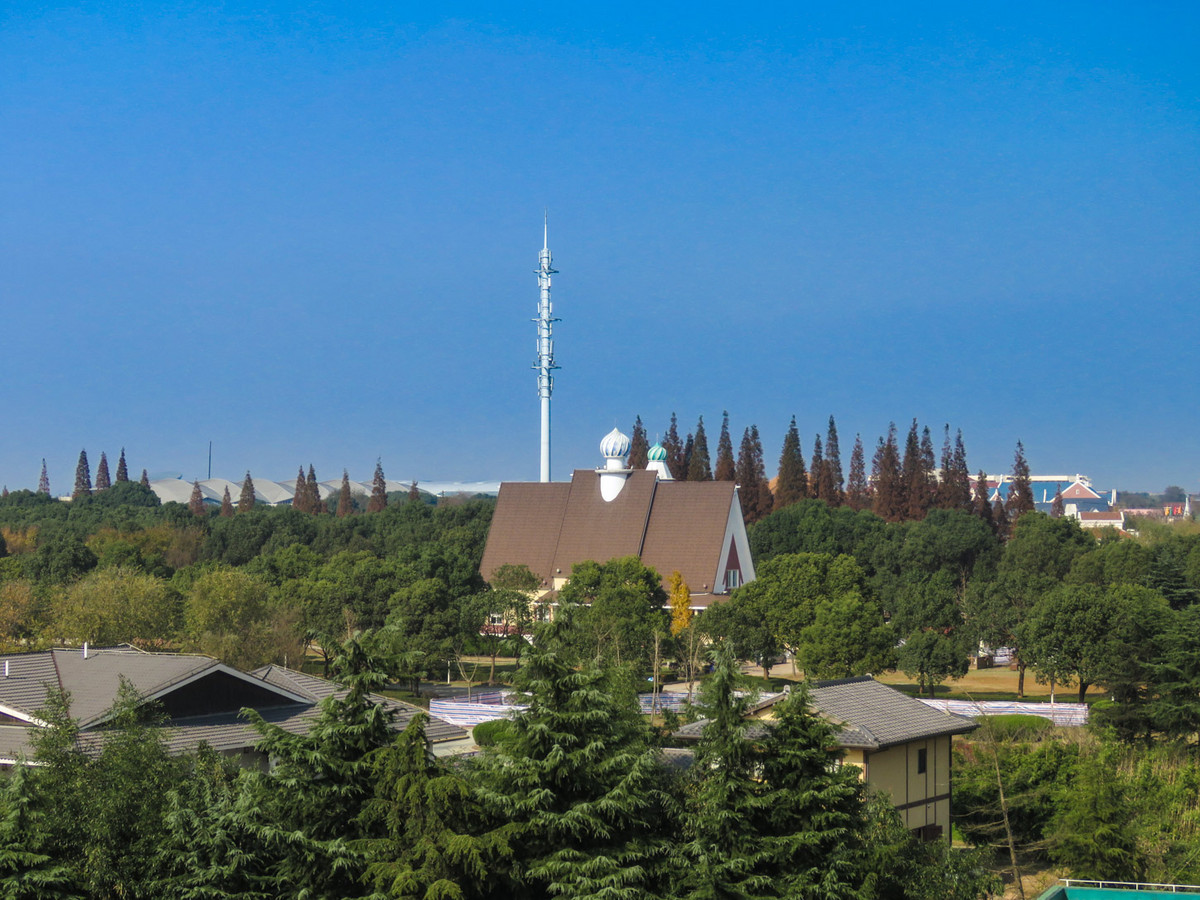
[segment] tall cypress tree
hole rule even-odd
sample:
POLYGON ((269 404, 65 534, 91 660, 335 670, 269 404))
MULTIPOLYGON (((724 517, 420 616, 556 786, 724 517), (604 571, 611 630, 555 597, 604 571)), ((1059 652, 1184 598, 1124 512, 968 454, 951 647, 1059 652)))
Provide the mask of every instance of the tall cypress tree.
POLYGON ((763 450, 759 432, 756 425, 752 423, 750 427, 752 460, 757 484, 757 494, 756 507, 757 521, 769 515, 774 510, 774 497, 766 474, 763 450))
POLYGON ((814 439, 813 453, 809 470, 812 476, 810 480, 810 497, 814 499, 822 499, 822 493, 828 493, 828 473, 825 467, 821 437, 817 434, 814 439))
POLYGON ((377 459, 377 463, 374 474, 372 489, 366 512, 381 512, 387 507, 387 486, 381 464, 381 460, 377 459))
POLYGON ((865 466, 865 454, 860 435, 856 434, 855 443, 852 452, 846 494, 846 501, 849 506, 856 511, 866 509, 871 506, 870 486, 867 480, 865 466))
POLYGON ((147 469, 143 468, 140 478, 139 483, 143 486, 149 488, 150 486, 150 482, 148 477, 148 473, 147 469))
POLYGON ((992 513, 992 506, 989 500, 988 475, 981 469, 977 474, 973 504, 973 512, 994 529, 995 525, 992 513))
POLYGON ((1062 494, 1061 485, 1059 485, 1056 490, 1052 503, 1051 510, 1051 516, 1054 518, 1061 518, 1065 513, 1064 501, 1062 494))
POLYGON ((993 526, 997 535, 1002 541, 1006 541, 1010 535, 1011 531, 1011 521, 1008 514, 1005 503, 998 493, 992 505, 991 513, 993 526))
POLYGON ((90 468, 85 448, 80 454, 75 475, 75 482, 72 497, 73 500, 85 496, 91 496, 92 492, 92 486, 90 472, 90 468))
POLYGON ((828 484, 826 500, 831 506, 841 506, 844 502, 844 478, 840 454, 840 445, 834 415, 830 415, 825 446, 825 467, 828 473, 828 484))
POLYGON ((125 456, 125 448, 122 447, 121 450, 116 473, 116 483, 127 483, 129 480, 128 471, 125 456))
POLYGON ((970 480, 970 474, 961 429, 957 429, 955 443, 953 459, 954 471, 954 478, 956 485, 955 492, 960 501, 959 508, 967 512, 972 511, 972 502, 970 480))
POLYGON ((711 464, 706 435, 702 415, 699 419, 692 446, 692 452, 688 462, 687 480, 703 482, 712 480, 711 464))
POLYGON ((728 412, 724 410, 722 425, 718 443, 717 458, 713 479, 717 481, 733 481, 736 477, 736 466, 729 429, 729 421, 728 412))
MULTIPOLYGON (((744 430, 736 466, 736 477, 739 487, 739 496, 742 508, 744 521, 749 524, 757 521, 770 512, 770 506, 764 512, 762 508, 765 473, 762 469, 760 444, 756 453, 757 429, 752 426, 744 430)), ((765 485, 766 495, 770 495, 769 485, 765 485)))
POLYGON ((254 508, 256 500, 254 485, 249 471, 247 471, 242 486, 237 507, 237 512, 242 513, 249 512, 254 508))
POLYGON ((801 447, 795 416, 793 415, 784 439, 780 457, 774 498, 776 508, 783 508, 808 497, 808 480, 803 453, 801 447))
POLYGON ((421 496, 418 488, 418 484, 416 480, 411 483, 407 498, 408 502, 421 502, 421 496))
POLYGON ((43 457, 37 492, 48 496, 50 493, 50 486, 47 468, 46 461, 43 457))
POLYGON ((303 467, 301 464, 298 471, 298 475, 294 489, 292 505, 293 510, 303 513, 311 512, 308 503, 308 494, 303 467))
POLYGON ((887 438, 880 438, 873 460, 872 480, 873 486, 873 512, 888 521, 895 522, 900 521, 904 516, 907 498, 905 493, 897 441, 895 424, 890 422, 887 438))
POLYGON ((351 494, 350 482, 348 476, 348 471, 344 469, 343 475, 336 512, 336 517, 343 518, 353 513, 353 505, 351 494))
POLYGON ((111 487, 111 478, 105 452, 102 451, 96 474, 95 485, 96 492, 100 492, 111 487))
POLYGON ((669 428, 663 441, 663 446, 666 453, 666 462, 668 469, 675 480, 686 480, 686 471, 683 448, 683 443, 678 434, 676 413, 672 411, 669 428))
POLYGON ((928 508, 930 498, 929 477, 926 470, 923 450, 918 433, 918 423, 914 417, 907 436, 905 450, 901 466, 901 476, 904 494, 904 518, 918 520, 923 518, 928 508))
POLYGON ((1020 516, 1035 509, 1031 483, 1030 470, 1024 454, 1023 444, 1018 440, 1016 447, 1011 481, 1006 502, 1006 514, 1009 522, 1014 524, 1020 516))
POLYGON ((306 499, 307 511, 313 514, 318 514, 324 511, 323 505, 320 496, 318 484, 313 465, 310 463, 308 470, 306 481, 307 494, 306 499))
POLYGON ((203 500, 203 496, 198 481, 193 481, 193 487, 189 501, 189 509, 192 514, 198 517, 206 517, 206 512, 203 500))
POLYGON ((635 420, 632 432, 628 462, 629 469, 645 469, 648 464, 648 451, 649 447, 646 429, 639 414, 635 420))
POLYGON ((234 508, 232 503, 228 484, 224 490, 222 502, 219 514, 222 517, 228 518, 234 516, 234 508))

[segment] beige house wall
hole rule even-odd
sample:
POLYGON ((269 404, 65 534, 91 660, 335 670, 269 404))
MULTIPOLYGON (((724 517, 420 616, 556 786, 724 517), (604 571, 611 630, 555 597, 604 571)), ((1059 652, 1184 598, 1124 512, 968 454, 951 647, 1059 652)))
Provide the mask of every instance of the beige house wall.
MULTIPOLYGON (((950 831, 951 737, 943 736, 899 745, 874 753, 857 752, 862 756, 866 782, 889 795, 907 827, 913 829, 935 826, 947 837, 950 831), (921 773, 919 762, 921 749, 926 750, 926 769, 921 773)), ((846 761, 858 763, 847 753, 846 761)))

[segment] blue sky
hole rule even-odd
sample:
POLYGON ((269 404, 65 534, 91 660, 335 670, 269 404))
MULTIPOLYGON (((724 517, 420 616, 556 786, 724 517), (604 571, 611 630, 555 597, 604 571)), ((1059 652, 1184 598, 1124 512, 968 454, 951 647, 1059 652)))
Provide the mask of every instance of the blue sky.
POLYGON ((114 458, 124 445, 132 469, 203 478, 212 440, 214 475, 287 479, 311 461, 321 478, 369 478, 377 456, 395 480, 536 479, 539 424, 533 365, 537 253, 547 206, 557 275, 554 477, 599 464, 598 439, 640 414, 654 437, 675 410, 685 431, 703 414, 713 449, 723 409, 736 432, 757 423, 772 474, 788 419, 796 414, 807 447, 833 413, 847 457, 856 432, 870 449, 891 420, 963 428, 971 468, 1007 472, 1019 438, 1036 472, 1085 472, 1101 487, 1200 490, 1196 284, 1200 272, 1200 14, 1194 4, 946 4, 718 9, 676 4, 470 6, 195 4, 8 4, 0 8, 0 305, 4 348, 0 483, 33 488, 44 456, 55 492, 68 490, 80 448, 114 458))

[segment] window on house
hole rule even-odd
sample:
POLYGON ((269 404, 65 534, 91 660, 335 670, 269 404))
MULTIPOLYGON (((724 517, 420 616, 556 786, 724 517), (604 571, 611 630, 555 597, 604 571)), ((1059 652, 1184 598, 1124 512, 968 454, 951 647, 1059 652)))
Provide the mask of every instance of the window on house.
POLYGON ((918 774, 924 774, 927 770, 927 748, 922 748, 918 750, 917 757, 917 770, 918 774))
POLYGON ((739 569, 727 569, 725 575, 725 586, 727 590, 733 590, 741 585, 741 574, 739 569))

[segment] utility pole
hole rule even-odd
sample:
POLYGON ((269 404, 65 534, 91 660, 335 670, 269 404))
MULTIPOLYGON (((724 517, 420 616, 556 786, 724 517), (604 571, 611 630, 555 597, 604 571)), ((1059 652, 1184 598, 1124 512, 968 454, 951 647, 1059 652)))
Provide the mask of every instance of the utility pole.
POLYGON ((554 361, 552 333, 553 322, 560 321, 553 317, 550 293, 552 275, 558 272, 552 268, 552 258, 548 246, 548 213, 544 222, 544 244, 539 256, 538 282, 540 291, 538 315, 533 321, 537 324, 537 362, 533 367, 537 372, 541 419, 540 446, 540 482, 550 482, 551 439, 550 434, 550 404, 553 387, 552 371, 559 368, 554 361))

